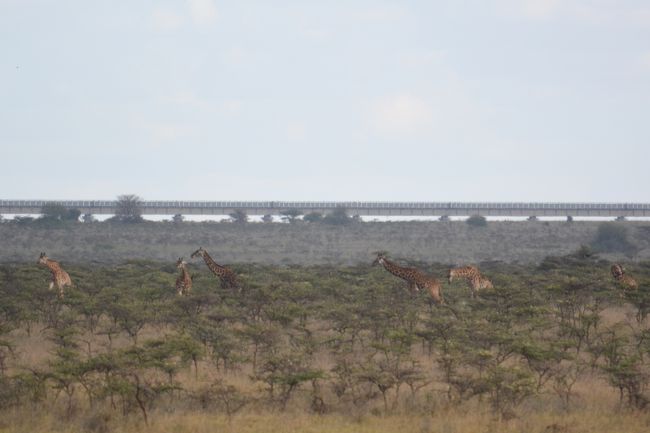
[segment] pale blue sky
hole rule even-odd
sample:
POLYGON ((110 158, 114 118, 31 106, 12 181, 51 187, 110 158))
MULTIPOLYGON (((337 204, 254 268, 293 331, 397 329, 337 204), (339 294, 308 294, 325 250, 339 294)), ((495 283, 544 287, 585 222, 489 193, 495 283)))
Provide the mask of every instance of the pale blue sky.
POLYGON ((146 199, 285 200, 650 201, 650 3, 646 0, 297 1, 197 0, 175 1, 0 0, 0 100, 1 198, 110 199, 122 193, 136 193, 146 199))

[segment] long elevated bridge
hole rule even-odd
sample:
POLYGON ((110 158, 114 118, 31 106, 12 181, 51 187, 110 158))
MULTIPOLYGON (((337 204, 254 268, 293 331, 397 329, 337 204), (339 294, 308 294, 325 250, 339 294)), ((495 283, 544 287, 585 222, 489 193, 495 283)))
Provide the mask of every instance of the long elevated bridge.
MULTIPOLYGON (((315 202, 293 201, 142 201, 141 206, 143 215, 227 215, 237 210, 241 210, 251 215, 276 215, 295 209, 305 214, 312 212, 327 213, 340 208, 345 209, 349 215, 374 216, 467 216, 475 215, 490 216, 557 216, 608 217, 650 217, 650 203, 572 203, 530 202, 315 202)), ((0 214, 40 214, 43 206, 48 203, 55 203, 64 207, 79 209, 82 213, 97 214, 115 214, 117 201, 93 200, 89 201, 49 200, 0 200, 0 214)))

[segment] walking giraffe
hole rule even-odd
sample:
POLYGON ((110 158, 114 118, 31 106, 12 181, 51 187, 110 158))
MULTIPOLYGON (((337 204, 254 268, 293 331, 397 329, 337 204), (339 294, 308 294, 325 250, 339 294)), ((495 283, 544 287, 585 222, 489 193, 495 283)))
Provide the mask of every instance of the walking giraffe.
POLYGON ((468 265, 462 267, 450 268, 448 274, 448 282, 451 284, 454 278, 465 278, 470 286, 472 297, 476 296, 481 289, 490 289, 494 288, 492 282, 486 277, 482 275, 477 267, 472 265, 468 265))
POLYGON ((416 292, 420 290, 427 290, 434 302, 441 305, 445 304, 442 294, 440 285, 436 278, 425 274, 419 270, 415 268, 402 267, 388 260, 385 254, 381 253, 378 253, 377 257, 373 262, 373 266, 380 264, 390 273, 406 281, 411 292, 416 292))
POLYGON ((68 273, 64 270, 62 268, 58 262, 50 259, 47 256, 44 252, 41 252, 39 259, 37 263, 46 266, 51 272, 52 276, 51 281, 49 285, 49 290, 52 290, 55 284, 59 292, 58 295, 62 299, 64 296, 64 286, 71 286, 72 282, 68 273))
POLYGON ((192 284, 192 280, 190 275, 186 267, 187 263, 181 256, 176 263, 176 267, 181 270, 181 275, 177 278, 175 286, 179 296, 187 295, 191 292, 192 284))
POLYGON ((624 290, 638 290, 638 284, 636 280, 632 277, 626 274, 626 272, 623 266, 619 264, 613 264, 611 268, 611 272, 615 280, 622 286, 624 290))
POLYGON ((490 279, 479 273, 480 274, 470 279, 470 285, 474 294, 483 289, 492 289, 494 288, 493 284, 490 279))
POLYGON ((222 289, 231 288, 241 290, 241 288, 237 280, 236 274, 230 269, 215 262, 203 247, 201 247, 193 253, 192 252, 191 258, 196 258, 197 256, 201 256, 212 273, 220 279, 222 289))

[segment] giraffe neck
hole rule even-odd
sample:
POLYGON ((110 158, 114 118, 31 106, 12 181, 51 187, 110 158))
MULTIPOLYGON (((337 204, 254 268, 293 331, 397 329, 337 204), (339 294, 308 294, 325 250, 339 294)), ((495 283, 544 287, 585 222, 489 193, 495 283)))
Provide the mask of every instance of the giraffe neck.
POLYGON ((218 276, 223 275, 224 271, 224 267, 216 263, 207 252, 204 252, 203 257, 204 260, 209 269, 216 275, 218 276))
POLYGON ((61 269, 59 264, 55 261, 48 259, 45 264, 46 267, 51 271, 53 275, 60 273, 61 269))
POLYGON ((186 281, 190 279, 189 273, 187 270, 186 265, 183 264, 181 267, 181 277, 183 281, 186 281))
POLYGON ((404 279, 408 279, 408 273, 405 268, 403 268, 396 264, 384 258, 382 261, 382 264, 387 271, 396 276, 404 279))

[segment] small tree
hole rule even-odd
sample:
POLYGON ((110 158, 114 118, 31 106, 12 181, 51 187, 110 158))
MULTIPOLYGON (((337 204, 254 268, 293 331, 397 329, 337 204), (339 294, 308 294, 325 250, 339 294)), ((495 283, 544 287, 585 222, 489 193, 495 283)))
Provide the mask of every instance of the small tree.
POLYGON ((28 225, 35 221, 33 217, 25 216, 17 216, 13 218, 13 221, 19 225, 28 225))
POLYGON ((41 219, 45 220, 54 221, 62 221, 66 220, 73 221, 78 221, 81 214, 81 210, 74 208, 68 209, 58 203, 53 202, 45 203, 41 209, 41 219))
POLYGON ((287 221, 290 223, 294 223, 298 221, 298 217, 303 214, 300 210, 293 208, 295 209, 289 209, 280 213, 282 215, 282 219, 283 221, 287 221))
POLYGON ((269 214, 267 214, 262 217, 262 222, 267 223, 272 223, 273 221, 273 216, 269 214))
POLYGON ((240 224, 244 224, 248 222, 248 216, 245 212, 245 211, 239 209, 229 214, 229 218, 230 217, 232 222, 240 224))
POLYGON ((96 221, 93 215, 89 213, 87 213, 82 215, 82 221, 85 223, 91 223, 96 221))
POLYGON ((636 247, 629 241, 628 236, 627 228, 623 225, 615 223, 607 222, 599 225, 598 230, 594 239, 592 246, 596 251, 613 253, 618 252, 626 254, 632 254, 636 251, 636 247))
POLYGON ((571 256, 580 259, 586 259, 593 258, 597 255, 596 254, 590 246, 586 245, 581 245, 575 252, 571 254, 571 256))
POLYGON ((337 208, 329 214, 324 217, 323 220, 324 223, 334 225, 346 225, 351 223, 353 220, 349 217, 345 208, 337 208))
POLYGON ((480 215, 474 215, 469 217, 466 221, 467 224, 473 227, 484 227, 487 225, 487 221, 485 217, 480 215))
POLYGON ((172 222, 177 223, 182 223, 184 220, 184 218, 182 214, 175 214, 172 218, 172 222))
POLYGON ((312 223, 315 222, 321 222, 323 219, 323 215, 320 213, 316 212, 313 212, 306 214, 303 218, 304 221, 312 223))
POLYGON ((42 206, 41 211, 41 219, 58 220, 62 220, 66 217, 67 212, 66 208, 60 204, 53 202, 47 202, 42 206))
POLYGON ((266 383, 269 396, 273 399, 277 398, 280 405, 280 409, 284 411, 288 402, 294 391, 306 382, 310 382, 324 377, 324 371, 317 369, 313 369, 305 358, 303 354, 294 353, 292 354, 283 354, 271 355, 266 359, 255 377, 258 380, 266 383))
POLYGON ((235 386, 226 384, 222 379, 218 379, 209 385, 204 387, 193 393, 193 397, 200 402, 202 409, 214 409, 225 412, 230 421, 233 415, 239 411, 245 406, 250 403, 252 399, 242 392, 235 386))
POLYGON ((115 221, 127 223, 135 223, 143 221, 142 214, 142 200, 139 196, 131 194, 126 195, 120 195, 117 200, 116 207, 116 212, 113 218, 115 221))

